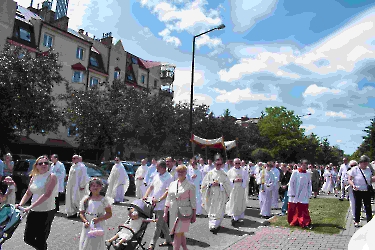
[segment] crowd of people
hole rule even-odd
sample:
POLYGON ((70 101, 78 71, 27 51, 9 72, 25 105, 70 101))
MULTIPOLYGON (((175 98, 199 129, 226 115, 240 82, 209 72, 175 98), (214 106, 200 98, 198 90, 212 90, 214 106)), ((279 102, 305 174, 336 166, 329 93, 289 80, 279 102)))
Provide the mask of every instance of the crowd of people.
MULTIPOLYGON (((361 211, 364 207, 368 223, 372 219, 371 201, 373 194, 370 187, 375 179, 373 166, 369 164, 370 160, 367 156, 361 156, 358 162, 343 159, 342 166, 309 164, 306 160, 293 164, 274 162, 247 163, 239 158, 228 159, 225 163, 220 155, 216 155, 213 161, 208 159, 206 165, 203 158, 192 158, 187 164, 181 159, 174 159, 170 157, 158 161, 152 159, 151 165, 147 167, 147 159, 143 159, 135 174, 136 198, 150 201, 154 207, 154 218, 149 221, 155 223, 155 230, 148 249, 154 249, 157 241, 161 237, 165 239, 159 246, 171 246, 175 249, 187 249, 186 238, 190 224, 195 222, 197 217, 208 217, 208 230, 216 235, 225 216, 230 216, 233 227, 244 218, 248 197, 259 196, 260 216, 267 219, 271 218, 271 209, 281 209, 280 216, 287 215, 289 225, 312 229, 312 224, 308 207, 310 198, 316 198, 322 193, 336 196, 341 201, 349 199, 355 227, 359 227, 361 211), (281 200, 282 206, 278 207, 281 200)), ((79 217, 83 223, 79 246, 79 250, 103 249, 117 239, 122 243, 130 239, 130 234, 125 232, 119 233, 105 242, 105 233, 91 237, 89 233, 104 231, 105 220, 112 218, 112 205, 122 202, 129 186, 129 177, 119 158, 114 158, 115 163, 108 179, 108 186, 105 195, 101 193, 103 186, 102 180, 88 177, 86 167, 82 162, 82 156, 73 155, 66 188, 64 188, 65 168, 55 153, 49 157, 45 155, 37 158, 30 174, 30 182, 29 187, 19 203, 15 207, 24 206, 31 197, 31 205, 23 209, 28 213, 24 237, 25 242, 36 249, 47 249, 47 241, 55 214, 59 209, 62 193, 66 190, 64 212, 68 218, 79 217)), ((14 204, 16 186, 11 177, 12 171, 11 155, 7 154, 4 162, 0 161, 0 173, 4 178, 6 190, 0 197, 2 204, 14 204)), ((136 232, 141 224, 137 211, 129 210, 129 223, 127 227, 136 232)))

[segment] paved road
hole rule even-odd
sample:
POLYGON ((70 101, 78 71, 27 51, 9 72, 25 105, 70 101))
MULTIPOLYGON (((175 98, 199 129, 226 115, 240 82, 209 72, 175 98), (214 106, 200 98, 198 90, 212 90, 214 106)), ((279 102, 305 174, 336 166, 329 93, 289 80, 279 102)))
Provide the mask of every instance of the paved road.
MULTIPOLYGON (((329 250, 337 249, 342 250, 346 249, 351 236, 355 230, 353 226, 351 215, 348 213, 348 218, 347 229, 340 234, 331 236, 327 235, 317 234, 309 231, 293 230, 285 228, 267 227, 264 219, 260 218, 259 213, 259 200, 250 200, 245 215, 244 222, 235 228, 230 225, 230 218, 224 219, 221 229, 217 235, 210 233, 208 229, 208 218, 198 218, 196 223, 192 224, 187 235, 187 241, 189 250, 202 249, 231 249, 235 250, 240 249, 268 250, 275 249, 310 249, 329 250)), ((78 219, 74 220, 67 219, 64 215, 58 214, 54 220, 51 233, 48 241, 50 250, 71 250, 78 249, 78 245, 82 224, 78 219)), ((122 204, 113 206, 113 217, 107 221, 107 237, 114 235, 117 231, 117 226, 125 221, 127 217, 127 206, 135 199, 132 197, 126 197, 127 201, 122 204)), ((23 242, 23 234, 25 223, 24 220, 19 226, 11 239, 4 243, 3 250, 32 250, 32 248, 23 242)), ((154 225, 150 224, 144 236, 144 241, 148 247, 154 229, 154 225)), ((168 249, 166 248, 156 247, 156 249, 168 249)), ((65 206, 61 206, 62 212, 65 206)), ((157 244, 162 242, 160 238, 157 244)), ((327 198, 325 195, 320 198, 327 198)))
MULTIPOLYGON (((265 220, 260 218, 258 209, 252 208, 246 210, 244 222, 237 228, 230 226, 230 218, 225 219, 222 224, 222 228, 216 236, 208 231, 208 218, 198 218, 196 223, 192 224, 187 235, 188 239, 187 241, 189 250, 200 249, 226 249, 235 242, 250 234, 254 234, 256 230, 265 220)), ((78 249, 79 240, 82 224, 78 219, 71 220, 66 218, 65 215, 57 214, 53 222, 51 232, 48 241, 49 249, 54 250, 71 250, 78 249)), ((114 235, 119 224, 124 223, 127 218, 127 207, 134 198, 132 197, 126 197, 127 201, 122 204, 113 206, 113 217, 107 221, 107 237, 114 235)), ((12 238, 5 242, 3 246, 3 250, 32 250, 32 248, 23 242, 23 235, 25 224, 23 220, 16 230, 12 238)), ((154 229, 154 225, 150 224, 145 234, 144 239, 148 246, 154 229)), ((258 203, 257 201, 250 201, 249 207, 258 203)), ((61 210, 64 211, 65 206, 60 206, 61 210)), ((157 244, 162 243, 160 238, 157 244)), ((155 249, 167 249, 157 247, 155 249)))

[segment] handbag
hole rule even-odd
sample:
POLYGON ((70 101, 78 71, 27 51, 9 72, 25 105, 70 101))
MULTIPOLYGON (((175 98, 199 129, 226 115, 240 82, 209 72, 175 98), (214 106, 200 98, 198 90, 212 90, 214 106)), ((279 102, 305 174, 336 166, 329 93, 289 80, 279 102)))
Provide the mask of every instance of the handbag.
POLYGON ((104 230, 101 228, 96 228, 94 223, 93 220, 91 220, 90 225, 90 231, 88 233, 88 237, 91 238, 99 237, 104 236, 104 230))
MULTIPOLYGON (((177 211, 177 215, 178 219, 185 220, 191 219, 193 214, 192 207, 190 206, 178 206, 177 211)), ((178 193, 178 180, 177 182, 177 195, 178 193)), ((189 200, 190 202, 190 199, 189 200)))
POLYGON ((370 194, 371 198, 374 198, 375 194, 373 187, 371 184, 369 185, 366 179, 364 174, 360 168, 358 166, 358 168, 361 172, 361 173, 363 176, 365 180, 367 186, 367 190, 370 194))

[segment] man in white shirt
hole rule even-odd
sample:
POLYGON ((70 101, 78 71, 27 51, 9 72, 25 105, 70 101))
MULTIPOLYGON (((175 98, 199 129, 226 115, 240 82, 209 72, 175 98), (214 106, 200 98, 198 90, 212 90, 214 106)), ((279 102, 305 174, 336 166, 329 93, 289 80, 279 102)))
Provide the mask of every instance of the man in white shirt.
POLYGON ((155 248, 155 244, 160 235, 161 231, 166 239, 166 243, 171 245, 172 241, 167 223, 164 221, 163 217, 165 202, 168 192, 169 185, 173 182, 172 176, 166 171, 166 162, 161 160, 157 162, 157 168, 158 174, 155 175, 152 182, 148 188, 143 198, 145 201, 150 197, 155 205, 154 212, 157 220, 155 230, 152 238, 150 244, 150 248, 153 249, 155 248))
POLYGON ((52 164, 51 165, 51 172, 55 174, 57 178, 58 184, 57 182, 58 188, 58 195, 59 196, 55 197, 55 209, 57 213, 59 210, 59 206, 60 202, 62 199, 64 191, 64 182, 66 175, 66 170, 64 164, 59 161, 58 159, 58 155, 56 154, 52 154, 51 157, 52 164))
POLYGON ((342 202, 346 195, 346 193, 345 188, 348 183, 347 173, 349 166, 348 160, 347 158, 343 158, 343 163, 340 167, 337 177, 337 181, 338 183, 341 179, 341 197, 338 199, 342 202))
POLYGON ((202 158, 199 159, 198 169, 202 172, 203 171, 205 166, 204 159, 202 158))

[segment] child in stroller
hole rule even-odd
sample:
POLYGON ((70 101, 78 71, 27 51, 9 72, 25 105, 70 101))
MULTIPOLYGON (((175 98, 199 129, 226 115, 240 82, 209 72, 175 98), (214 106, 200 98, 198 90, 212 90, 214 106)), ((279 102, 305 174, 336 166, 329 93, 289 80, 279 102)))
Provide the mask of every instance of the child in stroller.
POLYGON ((14 205, 10 204, 6 204, 1 207, 0 212, 0 250, 3 243, 7 240, 11 238, 14 232, 18 226, 21 222, 25 215, 23 212, 23 208, 21 207, 16 208, 14 205))
POLYGON ((129 213, 129 218, 126 223, 119 226, 119 231, 111 238, 105 242, 109 250, 111 245, 116 249, 123 249, 122 247, 130 244, 132 240, 136 241, 136 244, 142 247, 141 242, 142 238, 149 222, 155 222, 158 220, 151 219, 148 217, 152 217, 153 212, 152 205, 147 202, 141 200, 137 200, 132 203, 130 207, 128 207, 129 213))

